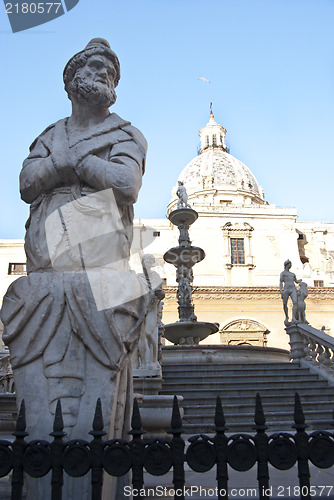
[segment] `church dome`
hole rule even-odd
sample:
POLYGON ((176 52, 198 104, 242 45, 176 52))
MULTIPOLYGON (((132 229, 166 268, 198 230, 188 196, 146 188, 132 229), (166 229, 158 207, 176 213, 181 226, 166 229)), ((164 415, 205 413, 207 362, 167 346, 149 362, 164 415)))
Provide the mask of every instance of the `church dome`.
POLYGON ((210 148, 202 152, 187 165, 181 173, 178 180, 183 182, 187 189, 188 195, 195 193, 204 189, 224 189, 249 191, 261 197, 262 191, 254 176, 247 166, 227 152, 219 149, 210 148))
MULTIPOLYGON (((186 188, 191 204, 205 206, 231 204, 240 206, 254 204, 267 204, 264 200, 264 194, 255 177, 245 164, 231 155, 225 142, 226 129, 215 122, 211 107, 210 119, 207 125, 198 132, 201 139, 201 147, 199 155, 189 162, 177 180, 182 182, 186 188)), ((175 195, 176 187, 173 191, 173 199, 170 206, 172 210, 176 201, 175 195)))

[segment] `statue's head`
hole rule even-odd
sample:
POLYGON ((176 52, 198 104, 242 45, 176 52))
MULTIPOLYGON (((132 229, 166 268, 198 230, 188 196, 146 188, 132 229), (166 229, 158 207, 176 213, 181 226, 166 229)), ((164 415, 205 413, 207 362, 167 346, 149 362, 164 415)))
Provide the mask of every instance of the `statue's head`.
POLYGON ((93 38, 87 45, 84 50, 76 54, 69 60, 64 69, 63 78, 66 91, 70 100, 76 99, 80 102, 88 102, 105 107, 110 107, 116 101, 116 93, 114 89, 118 85, 120 77, 120 65, 117 56, 111 49, 109 44, 105 39, 99 38, 93 38))
POLYGON ((155 264, 155 257, 151 254, 144 254, 142 258, 142 267, 148 270, 152 268, 155 264))
POLYGON ((178 181, 178 185, 181 186, 183 186, 183 182, 182 181, 178 181))
POLYGON ((284 266, 285 268, 289 268, 290 269, 292 265, 291 261, 289 259, 284 262, 284 266))

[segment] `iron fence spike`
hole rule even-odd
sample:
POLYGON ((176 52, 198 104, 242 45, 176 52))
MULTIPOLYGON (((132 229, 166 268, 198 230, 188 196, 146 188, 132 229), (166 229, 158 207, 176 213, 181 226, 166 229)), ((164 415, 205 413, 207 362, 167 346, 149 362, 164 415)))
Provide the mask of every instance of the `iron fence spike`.
POLYGON ((18 432, 22 432, 26 430, 26 425, 25 406, 25 402, 23 398, 21 402, 21 403, 18 417, 16 425, 16 431, 18 432))
POLYGON ((142 426, 141 418, 137 398, 134 398, 133 405, 133 411, 132 418, 131 422, 132 430, 141 430, 142 426))
POLYGON ((54 419, 53 430, 55 432, 62 432, 64 428, 63 418, 62 414, 61 401, 62 400, 58 399, 56 407, 55 415, 54 419))
POLYGON ((95 412, 94 416, 93 425, 93 430, 96 431, 103 431, 104 425, 103 419, 102 408, 101 400, 102 399, 98 398, 96 404, 95 412))
POLYGON ((217 396, 216 401, 215 420, 215 426, 218 427, 224 427, 226 422, 225 423, 225 418, 222 405, 220 396, 217 396))
POLYGON ((171 424, 171 428, 174 429, 181 429, 182 427, 182 421, 179 408, 178 400, 176 395, 175 394, 173 401, 173 406, 171 424))
POLYGON ((297 424, 304 424, 305 422, 305 418, 301 402, 300 397, 298 392, 296 392, 295 395, 294 415, 294 422, 297 424))
POLYGON ((256 401, 255 412, 254 421, 256 425, 260 425, 261 426, 265 425, 266 420, 265 417, 261 398, 260 393, 257 393, 256 396, 256 401))

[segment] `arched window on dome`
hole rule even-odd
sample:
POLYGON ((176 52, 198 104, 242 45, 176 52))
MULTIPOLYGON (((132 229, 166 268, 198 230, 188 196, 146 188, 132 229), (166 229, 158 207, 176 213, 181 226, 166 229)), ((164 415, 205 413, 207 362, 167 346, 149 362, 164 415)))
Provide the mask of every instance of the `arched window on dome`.
POLYGON ((217 138, 216 134, 213 134, 212 137, 212 144, 213 146, 217 146, 217 138))
POLYGON ((206 141, 205 144, 207 148, 209 145, 209 136, 207 135, 205 141, 206 141))

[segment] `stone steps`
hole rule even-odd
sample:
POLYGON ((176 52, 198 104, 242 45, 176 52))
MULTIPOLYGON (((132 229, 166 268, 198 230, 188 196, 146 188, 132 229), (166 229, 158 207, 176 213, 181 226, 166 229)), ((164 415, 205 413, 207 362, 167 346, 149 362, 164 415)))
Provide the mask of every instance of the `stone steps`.
POLYGON ((328 401, 334 401, 334 388, 323 386, 321 386, 321 391, 317 388, 311 388, 295 386, 284 387, 284 385, 273 387, 269 387, 259 386, 255 387, 250 385, 248 387, 245 383, 244 387, 237 386, 232 389, 220 388, 213 390, 209 387, 203 385, 201 389, 184 387, 183 385, 179 386, 175 385, 169 385, 162 389, 161 394, 174 394, 181 395, 187 400, 196 400, 198 404, 207 400, 215 401, 217 396, 221 396, 223 402, 228 404, 227 398, 231 398, 234 403, 236 397, 254 398, 257 392, 259 392, 262 399, 266 397, 273 398, 279 397, 289 398, 289 400, 293 400, 295 392, 299 392, 300 396, 307 399, 315 395, 315 400, 320 396, 326 397, 328 401), (273 394, 274 389, 277 394, 273 394))
MULTIPOLYGON (((210 391, 218 392, 225 391, 223 392, 236 390, 240 393, 240 390, 244 391, 249 389, 253 389, 257 391, 265 391, 282 388, 282 384, 284 384, 284 389, 290 389, 295 392, 304 388, 306 389, 310 387, 310 382, 312 385, 312 390, 322 388, 328 388, 326 382, 318 379, 304 380, 306 379, 295 379, 263 380, 256 378, 239 379, 237 380, 233 379, 221 381, 206 381, 204 376, 201 380, 197 382, 190 378, 184 381, 180 381, 177 385, 184 391, 195 392, 202 389, 210 388, 210 391), (191 383, 191 388, 189 388, 189 383, 191 383)), ((164 383, 164 389, 169 390, 176 385, 177 381, 172 381, 166 380, 164 383)))
MULTIPOLYGON (((247 423, 254 426, 254 411, 243 412, 235 411, 230 413, 224 412, 225 418, 228 426, 232 424, 234 418, 238 418, 239 422, 247 423)), ((293 425, 293 411, 288 413, 284 413, 280 411, 272 411, 270 412, 265 412, 266 419, 267 423, 274 421, 289 421, 293 425)), ((213 424, 215 412, 213 407, 213 411, 206 412, 202 412, 198 415, 195 414, 197 422, 206 423, 210 418, 213 424)), ((326 409, 317 409, 317 416, 316 420, 322 421, 324 419, 322 417, 327 420, 331 420, 332 414, 326 409)), ((304 410, 305 420, 309 415, 313 420, 314 414, 313 410, 304 410)), ((184 421, 191 420, 193 415, 189 413, 184 417, 184 421)))
POLYGON ((334 387, 329 386, 328 382, 295 363, 254 363, 206 364, 202 363, 181 365, 170 364, 163 366, 163 385, 161 394, 175 394, 182 395, 184 399, 183 404, 184 413, 183 428, 187 434, 196 433, 213 433, 216 396, 221 396, 227 426, 231 432, 251 432, 254 425, 254 417, 256 392, 260 393, 267 424, 269 428, 268 432, 285 431, 295 432, 292 428, 293 420, 295 392, 299 393, 303 407, 306 423, 310 429, 332 429, 334 398, 334 387))
MULTIPOLYGON (((244 381, 245 376, 238 374, 219 374, 215 375, 210 373, 198 375, 184 374, 185 383, 190 380, 194 384, 207 383, 218 384, 218 383, 228 385, 232 383, 237 383, 240 381, 244 381)), ((275 374, 265 375, 267 382, 278 382, 291 380, 292 376, 294 381, 304 381, 307 373, 296 373, 292 372, 291 374, 275 374)), ((258 381, 262 381, 264 375, 260 375, 256 373, 251 373, 246 377, 250 384, 258 381)), ((180 382, 181 374, 177 375, 173 374, 167 376, 166 384, 174 384, 180 382)), ((309 374, 307 381, 320 381, 318 375, 314 374, 309 374)))
POLYGON ((308 373, 309 372, 307 368, 301 368, 298 363, 277 362, 263 363, 244 363, 246 362, 238 363, 218 363, 214 362, 206 363, 201 362, 193 363, 181 364, 168 361, 168 364, 163 364, 163 370, 166 372, 170 371, 174 372, 178 371, 183 372, 200 369, 202 371, 215 371, 219 370, 219 372, 226 371, 231 371, 236 373, 247 370, 247 372, 255 371, 260 372, 275 371, 279 371, 283 369, 292 371, 301 370, 308 373))
MULTIPOLYGON (((321 400, 317 399, 312 401, 308 400, 308 401, 303 398, 302 401, 302 405, 304 413, 315 410, 314 409, 316 403, 318 412, 325 409, 327 413, 329 409, 333 414, 334 407, 334 403, 329 402, 326 400, 321 400)), ((182 406, 188 416, 197 415, 198 411, 204 412, 209 416, 215 415, 216 402, 212 404, 198 405, 189 405, 183 404, 182 406)), ((242 402, 238 401, 238 413, 248 413, 254 415, 255 403, 255 397, 251 401, 247 402, 248 401, 242 402)), ((265 416, 271 414, 277 410, 277 402, 272 403, 268 397, 268 400, 261 398, 265 416)), ((291 416, 294 410, 294 399, 291 399, 289 402, 281 401, 279 405, 280 412, 284 412, 291 416)), ((222 402, 225 417, 236 414, 236 408, 235 404, 225 404, 222 402)))
MULTIPOLYGON (((183 428, 186 434, 190 435, 207 434, 213 437, 215 433, 213 423, 193 423, 185 421, 183 423, 183 428)), ((236 420, 232 422, 227 422, 226 425, 227 429, 226 434, 229 436, 233 434, 242 433, 254 434, 254 415, 248 423, 236 420)), ((295 434, 296 430, 292 427, 293 421, 286 421, 281 419, 279 420, 267 420, 266 424, 268 428, 266 431, 268 435, 274 434, 278 432, 285 432, 295 434)), ((308 426, 306 430, 310 432, 317 430, 322 430, 326 429, 333 432, 331 425, 332 420, 329 418, 324 418, 322 416, 321 420, 308 418, 308 426)))

